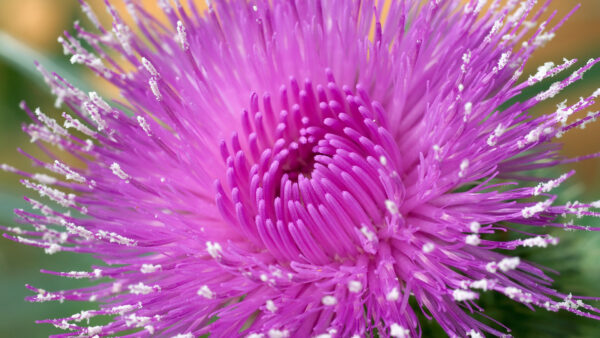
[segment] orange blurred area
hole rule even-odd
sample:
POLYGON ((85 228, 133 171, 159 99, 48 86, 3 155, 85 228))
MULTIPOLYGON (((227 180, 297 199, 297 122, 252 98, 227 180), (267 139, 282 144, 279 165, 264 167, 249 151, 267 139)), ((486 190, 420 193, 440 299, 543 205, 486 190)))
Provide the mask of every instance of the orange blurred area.
POLYGON ((70 19, 77 1, 60 1, 62 2, 43 0, 2 0, 0 3, 0 29, 4 31, 18 39, 39 50, 48 51, 55 50, 57 45, 56 38, 65 27, 65 23, 70 19))
MULTIPOLYGON (((578 4, 582 5, 564 24, 557 32, 555 38, 543 48, 537 51, 528 63, 524 74, 534 73, 537 67, 547 61, 551 61, 557 64, 561 63, 563 58, 571 59, 575 58, 579 60, 578 65, 584 64, 588 59, 600 57, 600 0, 582 0, 580 1, 553 1, 551 8, 556 10, 558 14, 550 24, 555 24, 578 4)), ((600 151, 600 123, 590 123, 583 129, 573 130, 557 141, 564 144, 564 154, 570 157, 583 155, 600 151)), ((545 112, 554 111, 557 104, 566 99, 568 103, 574 103, 582 96, 589 95, 600 86, 599 72, 597 66, 580 81, 555 98, 547 101, 537 107, 537 112, 545 112)), ((578 178, 583 182, 587 190, 600 185, 600 160, 594 159, 567 165, 577 171, 578 178)), ((596 105, 585 111, 598 111, 600 104, 596 105)), ((584 117, 584 113, 574 117, 584 117)))

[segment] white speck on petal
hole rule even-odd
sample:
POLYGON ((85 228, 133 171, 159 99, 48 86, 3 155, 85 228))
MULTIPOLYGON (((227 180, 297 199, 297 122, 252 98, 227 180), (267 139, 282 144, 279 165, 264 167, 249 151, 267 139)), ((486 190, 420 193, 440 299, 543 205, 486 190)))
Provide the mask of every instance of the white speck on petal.
POLYGON ((152 273, 158 271, 162 268, 161 265, 157 264, 158 265, 146 264, 142 264, 141 269, 140 267, 140 272, 145 273, 143 274, 152 273))
POLYGON ((274 300, 267 300, 265 306, 267 310, 273 313, 275 313, 276 312, 278 308, 273 301, 274 300))
POLYGON ((215 243, 208 241, 206 244, 207 251, 212 258, 216 259, 221 257, 222 248, 221 247, 219 243, 215 242, 215 243))
POLYGON ((509 257, 502 259, 498 264, 498 268, 504 272, 516 269, 520 263, 520 258, 518 257, 509 257))
POLYGON ((480 289, 484 291, 487 291, 490 286, 490 282, 486 279, 483 279, 472 282, 470 285, 470 287, 476 289, 480 289))
POLYGON ((395 338, 408 338, 410 333, 411 332, 407 329, 396 323, 392 323, 390 327, 390 335, 395 338))
POLYGON ((337 304, 337 299, 333 296, 327 295, 322 298, 322 303, 327 306, 332 306, 337 304))
POLYGON ((153 78, 152 77, 149 81, 149 85, 151 90, 155 97, 157 101, 161 101, 162 99, 162 95, 160 92, 157 81, 153 78))
POLYGON ((160 291, 160 286, 156 285, 150 286, 140 282, 140 283, 133 285, 129 285, 128 287, 129 291, 133 294, 139 295, 139 294, 143 295, 148 294, 155 291, 160 291))
POLYGON ((464 106, 464 113, 463 120, 464 122, 468 121, 469 115, 471 114, 473 105, 472 102, 466 102, 464 106))
POLYGON ((521 212, 523 218, 529 218, 546 210, 552 204, 552 200, 547 200, 545 201, 539 202, 532 206, 523 208, 521 212))
POLYGON ((140 126, 148 136, 151 136, 151 131, 150 126, 143 116, 137 116, 137 119, 138 123, 140 126))
POLYGON ((394 287, 391 291, 386 294, 386 300, 391 301, 397 301, 400 295, 397 287, 394 287))
POLYGON ((270 329, 268 332, 268 337, 271 338, 288 338, 289 336, 289 331, 287 330, 270 329))
POLYGON ((264 334, 258 333, 252 333, 245 337, 248 338, 264 338, 264 334))
POLYGON ((170 337, 173 338, 195 338, 193 334, 189 333, 185 333, 181 334, 178 334, 174 336, 170 337))
POLYGON ((470 163, 468 159, 463 159, 460 164, 460 169, 458 175, 462 179, 465 175, 470 163))
POLYGON ((210 289, 207 285, 202 285, 198 291, 197 292, 198 295, 208 299, 211 299, 215 297, 215 293, 212 291, 210 289))
POLYGON ((498 62, 498 70, 502 70, 507 64, 511 55, 511 52, 509 51, 502 54, 498 62))
POLYGON ((474 234, 470 235, 468 235, 465 240, 466 243, 470 245, 476 246, 480 244, 481 241, 478 235, 474 234))
POLYGON ((477 298, 478 294, 474 292, 465 290, 457 289, 455 289, 452 294, 453 297, 455 301, 460 301, 473 300, 477 298))
POLYGON ((432 243, 430 242, 423 245, 422 250, 424 253, 428 253, 432 252, 435 249, 435 245, 432 243))
POLYGON ((178 36, 177 34, 179 44, 184 51, 187 51, 189 48, 189 44, 185 27, 181 21, 179 20, 177 23, 177 30, 178 36))
POLYGON ((388 199, 388 200, 385 201, 385 205, 388 211, 392 214, 398 214, 399 212, 398 205, 397 207, 396 203, 388 199))
POLYGON ((472 338, 484 338, 484 336, 478 332, 473 329, 470 330, 470 331, 466 333, 466 335, 472 338))
POLYGON ((469 226, 472 233, 478 233, 480 229, 481 225, 478 222, 474 221, 472 222, 471 222, 469 226))
POLYGON ((536 196, 542 193, 544 193, 548 192, 557 187, 568 178, 568 174, 564 174, 559 177, 559 178, 538 184, 533 190, 533 194, 536 196))
POLYGON ((521 241, 521 245, 525 247, 540 247, 545 248, 550 244, 554 245, 558 244, 558 239, 550 236, 545 237, 537 236, 535 237, 526 239, 521 241))
POLYGON ((149 60, 144 57, 142 57, 141 60, 144 67, 148 72, 151 76, 158 77, 159 75, 159 74, 154 66, 149 60))
POLYGON ((127 174, 123 171, 118 163, 112 163, 110 166, 110 168, 114 175, 115 175, 121 179, 126 180, 129 178, 129 175, 127 174))
POLYGON ((348 288, 351 293, 359 293, 362 289, 363 287, 361 282, 359 281, 352 280, 348 282, 348 288))

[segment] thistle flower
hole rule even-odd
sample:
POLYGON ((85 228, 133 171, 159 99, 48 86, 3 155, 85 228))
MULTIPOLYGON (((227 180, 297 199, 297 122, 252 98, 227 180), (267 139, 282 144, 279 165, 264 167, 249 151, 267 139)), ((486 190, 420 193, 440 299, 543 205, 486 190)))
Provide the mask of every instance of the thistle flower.
POLYGON ((41 195, 45 202, 25 198, 37 212, 17 210, 17 217, 33 229, 11 228, 5 237, 55 253, 62 251, 90 253, 107 263, 84 271, 46 273, 96 281, 82 289, 51 292, 31 286, 33 302, 70 300, 100 302, 100 307, 64 318, 40 320, 68 331, 64 336, 122 334, 190 337, 206 334, 217 337, 274 337, 420 336, 419 311, 436 321, 449 336, 502 335, 511 330, 485 318, 476 301, 482 292, 497 292, 532 309, 563 310, 599 320, 599 310, 583 302, 586 298, 554 290, 544 268, 509 254, 514 248, 554 246, 559 240, 546 234, 546 228, 587 229, 574 221, 581 216, 596 216, 598 203, 569 203, 557 206, 552 190, 573 175, 573 171, 548 180, 535 171, 599 155, 561 158, 555 138, 598 117, 598 112, 576 120, 570 116, 591 106, 600 93, 599 89, 575 103, 561 103, 554 112, 535 117, 528 110, 582 77, 599 59, 593 59, 533 97, 519 101, 513 100, 526 88, 574 66, 576 60, 545 64, 529 77, 522 75, 526 59, 551 38, 558 27, 541 18, 548 5, 534 12, 534 1, 493 2, 484 13, 485 1, 389 1, 341 1, 225 0, 210 2, 207 12, 200 12, 192 1, 186 6, 159 1, 169 21, 166 26, 133 2, 126 2, 136 27, 129 27, 108 1, 106 5, 114 20, 111 31, 103 27, 86 3, 81 5, 98 31, 90 32, 75 24, 77 38, 68 33, 59 40, 73 63, 83 64, 118 88, 123 99, 108 102, 95 93, 84 93, 56 74, 39 68, 61 107, 69 107, 62 125, 39 110, 22 106, 34 122, 23 129, 47 153, 49 160, 29 157, 44 173, 29 173, 4 165, 3 169, 24 175, 23 184, 41 195), (86 326, 84 321, 97 316, 110 316, 104 325, 86 326), (77 166, 61 160, 60 153, 68 153, 82 165, 77 166), (111 59, 116 51, 133 68, 111 59), (493 236, 498 232, 511 232, 516 240, 493 236))

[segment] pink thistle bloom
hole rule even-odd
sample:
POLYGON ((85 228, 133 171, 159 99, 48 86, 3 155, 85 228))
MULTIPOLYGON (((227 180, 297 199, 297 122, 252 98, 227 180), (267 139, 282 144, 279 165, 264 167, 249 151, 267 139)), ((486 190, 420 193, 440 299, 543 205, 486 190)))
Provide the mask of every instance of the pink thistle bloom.
POLYGON ((41 320, 68 331, 64 335, 104 336, 120 334, 192 337, 210 333, 214 337, 326 337, 371 336, 413 337, 422 334, 417 311, 436 321, 449 336, 503 335, 510 330, 499 323, 482 324, 477 300, 482 292, 497 292, 532 309, 563 310, 599 320, 599 310, 584 302, 585 298, 554 290, 543 268, 507 253, 519 247, 545 247, 559 243, 544 228, 586 229, 574 222, 581 216, 597 216, 598 203, 556 204, 552 191, 574 172, 550 180, 535 176, 534 170, 594 157, 562 158, 553 139, 597 117, 597 113, 577 120, 569 117, 593 105, 600 91, 582 97, 578 102, 562 104, 553 112, 533 118, 527 111, 582 77, 599 59, 593 59, 533 97, 506 105, 526 88, 574 66, 577 60, 543 64, 535 75, 523 75, 524 64, 531 54, 553 37, 557 28, 541 17, 548 5, 533 11, 533 1, 511 1, 507 7, 496 1, 482 14, 484 2, 473 0, 463 6, 457 1, 392 1, 383 21, 383 1, 350 1, 216 0, 201 14, 191 2, 187 11, 178 2, 160 1, 169 22, 165 26, 134 2, 126 2, 136 25, 129 28, 107 1, 107 7, 115 20, 110 30, 102 27, 86 3, 82 6, 98 31, 90 32, 75 24, 77 38, 87 41, 86 48, 70 33, 59 39, 72 62, 83 64, 118 88, 123 99, 109 102, 95 93, 84 93, 56 74, 39 69, 57 98, 57 107, 69 107, 62 123, 24 105, 33 122, 23 128, 51 159, 30 158, 44 173, 28 173, 3 164, 2 168, 24 176, 23 184, 41 195, 44 202, 26 198, 36 212, 17 210, 18 218, 32 229, 6 228, 8 239, 43 248, 49 254, 64 251, 92 254, 107 263, 83 272, 44 272, 62 276, 98 280, 86 288, 54 292, 27 286, 36 293, 29 301, 96 301, 101 307, 65 318, 41 320), (88 327, 85 320, 98 316, 111 316, 106 325, 88 327), (70 166, 59 158, 66 152, 86 165, 70 166), (106 51, 116 52, 134 67, 123 68, 106 51), (518 239, 503 241, 493 233, 511 231, 518 239))

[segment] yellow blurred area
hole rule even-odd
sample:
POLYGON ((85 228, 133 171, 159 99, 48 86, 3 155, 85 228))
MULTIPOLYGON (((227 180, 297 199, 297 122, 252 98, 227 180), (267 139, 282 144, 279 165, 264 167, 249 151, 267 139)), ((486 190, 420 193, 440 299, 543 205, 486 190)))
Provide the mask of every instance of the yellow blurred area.
POLYGON ((56 38, 65 27, 65 23, 69 20, 69 15, 77 1, 62 1, 62 2, 43 0, 0 0, 0 29, 4 31, 18 39, 39 50, 48 51, 56 48, 57 43, 56 38), (59 3, 60 10, 57 10, 57 3, 59 3))
MULTIPOLYGON (((551 25, 558 23, 563 17, 578 4, 582 5, 556 33, 556 37, 545 46, 537 51, 529 61, 524 74, 532 74, 542 64, 548 60, 560 64, 564 58, 571 59, 575 58, 579 60, 578 65, 584 64, 588 59, 600 57, 600 0, 583 0, 577 1, 561 0, 552 2, 551 9, 557 10, 558 15, 552 20, 551 25)), ((564 146, 564 154, 570 157, 583 155, 600 151, 600 123, 596 122, 587 125, 585 129, 578 129, 567 133, 559 140, 564 146)), ((587 96, 600 87, 598 76, 591 80, 587 73, 582 80, 574 85, 571 89, 551 100, 546 101, 535 108, 537 112, 546 113, 554 111, 558 103, 566 99, 568 103, 573 104, 582 96, 587 96)), ((587 190, 600 185, 600 160, 594 159, 568 165, 577 171, 578 179, 583 182, 587 190)), ((597 104, 576 117, 583 117, 590 110, 595 111, 599 110, 600 105, 597 104)))

